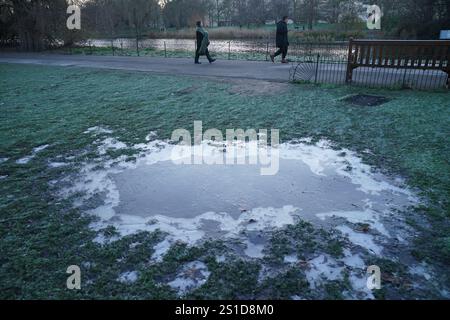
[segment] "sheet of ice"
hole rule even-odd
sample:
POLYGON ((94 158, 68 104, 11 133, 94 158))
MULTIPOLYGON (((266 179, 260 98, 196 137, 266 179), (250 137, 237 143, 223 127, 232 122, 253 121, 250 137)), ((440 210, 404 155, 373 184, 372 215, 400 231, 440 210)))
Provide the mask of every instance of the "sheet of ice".
POLYGON ((336 227, 337 230, 341 231, 343 235, 347 237, 351 242, 368 250, 368 251, 373 253, 377 255, 380 255, 382 251, 382 247, 375 243, 373 239, 373 236, 367 233, 357 232, 345 225, 341 225, 336 227))
POLYGON ((356 299, 371 299, 371 300, 375 299, 375 298, 372 291, 368 288, 367 283, 367 277, 359 276, 355 274, 351 273, 349 277, 349 281, 351 285, 353 290, 352 291, 347 293, 349 297, 349 298, 356 299))
POLYGON ((381 216, 378 212, 375 211, 370 208, 366 208, 361 211, 335 211, 324 213, 317 214, 317 217, 321 219, 321 220, 325 220, 332 217, 343 218, 352 223, 356 224, 360 223, 364 224, 368 224, 371 228, 376 230, 383 235, 390 238, 390 235, 383 224, 380 220, 381 216))
POLYGON ((332 257, 323 254, 313 259, 308 261, 308 269, 305 273, 308 281, 312 289, 316 288, 318 284, 327 281, 337 280, 342 278, 342 272, 343 268, 338 266, 337 262, 332 257))
POLYGON ((99 223, 95 223, 91 226, 97 229, 103 228, 105 223, 114 225, 122 235, 127 235, 135 233, 139 231, 148 231, 150 232, 158 230, 168 233, 168 241, 181 241, 193 245, 204 237, 209 228, 203 228, 207 222, 214 222, 215 226, 214 232, 224 238, 229 238, 238 237, 244 232, 276 229, 289 224, 293 224, 299 210, 291 206, 286 206, 282 208, 258 208, 244 213, 236 219, 226 213, 219 213, 209 212, 190 219, 180 218, 174 218, 165 216, 143 217, 131 215, 125 215, 115 216, 113 221, 109 221, 111 212, 109 206, 103 206, 89 213, 98 215, 103 220, 99 223), (249 221, 258 221, 258 223, 249 223, 249 221))
MULTIPOLYGON (((146 143, 129 146, 110 136, 98 141, 98 160, 86 163, 70 187, 62 189, 60 196, 66 197, 76 194, 84 194, 75 204, 83 208, 88 203, 100 203, 85 210, 101 219, 91 225, 96 230, 111 225, 115 226, 122 236, 141 231, 153 231, 160 230, 168 234, 165 240, 156 245, 152 259, 160 261, 175 240, 193 245, 205 238, 238 239, 247 244, 244 254, 253 258, 262 258, 264 246, 250 241, 248 234, 278 229, 296 223, 300 217, 316 224, 324 224, 340 231, 352 242, 378 255, 382 253, 382 245, 370 233, 359 233, 342 223, 342 219, 354 224, 364 223, 387 239, 391 236, 396 237, 395 230, 388 229, 381 220, 398 209, 416 203, 417 199, 410 190, 403 188, 401 179, 391 180, 377 173, 350 150, 334 150, 329 142, 323 140, 313 146, 309 141, 301 140, 279 145, 280 157, 280 173, 274 177, 261 177, 257 167, 237 165, 232 166, 204 165, 176 165, 186 159, 184 152, 174 154, 174 147, 169 141, 156 140, 156 134, 152 133, 146 139, 146 143), (136 162, 127 162, 126 155, 115 160, 105 156, 108 149, 120 150, 127 147, 139 150, 136 162), (221 181, 217 186, 210 181, 221 181)), ((204 155, 208 163, 214 163, 230 153, 245 159, 256 150, 252 148, 242 153, 243 143, 227 144, 205 141, 202 145, 204 155)), ((346 254, 343 263, 354 268, 361 268, 364 263, 358 256, 346 254)), ((323 261, 313 261, 313 267, 310 271, 310 276, 322 274, 329 276, 323 261)), ((190 280, 174 279, 173 286, 188 287, 192 284, 190 280)), ((295 263, 295 256, 284 259, 288 263, 295 263)), ((90 133, 96 132, 109 133, 103 130, 91 130, 90 133)))
POLYGON ((17 160, 16 163, 19 164, 26 164, 30 161, 40 152, 48 148, 50 146, 48 145, 43 145, 33 148, 33 149, 30 155, 24 157, 17 160))
POLYGON ((346 247, 343 251, 344 257, 338 260, 343 262, 347 269, 348 275, 348 279, 352 288, 349 292, 343 292, 345 297, 352 299, 374 299, 373 293, 367 286, 367 281, 368 277, 367 270, 367 265, 358 253, 353 253, 346 247))
POLYGON ((366 266, 365 262, 363 260, 360 256, 356 254, 352 254, 352 252, 347 248, 343 249, 344 257, 342 260, 345 264, 347 266, 358 269, 365 270, 366 266))
POLYGON ((264 252, 263 254, 264 246, 264 245, 259 244, 255 244, 250 241, 246 241, 246 248, 244 251, 244 252, 248 257, 255 258, 259 259, 264 257, 264 252))
POLYGON ((387 191, 404 194, 410 197, 410 201, 418 201, 411 191, 394 185, 385 181, 379 179, 372 173, 373 168, 363 163, 361 158, 354 152, 347 149, 333 150, 331 142, 324 140, 320 140, 317 144, 313 145, 294 140, 293 142, 280 145, 280 157, 287 159, 297 159, 302 161, 307 164, 312 172, 316 174, 325 176, 328 169, 333 168, 338 174, 349 178, 354 184, 359 185, 359 190, 369 194, 378 194, 383 191, 387 191))

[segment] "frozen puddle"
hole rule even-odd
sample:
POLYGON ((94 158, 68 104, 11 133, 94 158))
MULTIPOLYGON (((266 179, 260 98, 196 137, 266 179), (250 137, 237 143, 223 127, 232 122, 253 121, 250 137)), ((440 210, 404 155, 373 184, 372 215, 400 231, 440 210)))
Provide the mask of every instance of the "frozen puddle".
MULTIPOLYGON (((296 223, 300 218, 325 227, 332 227, 346 235, 350 241, 376 254, 380 254, 382 249, 373 238, 390 238, 397 235, 382 221, 395 215, 399 211, 417 203, 416 199, 410 191, 400 186, 401 181, 391 181, 363 163, 354 153, 348 150, 333 150, 328 142, 322 141, 315 145, 299 141, 279 145, 280 157, 278 174, 271 176, 260 175, 260 165, 209 165, 177 164, 171 160, 174 146, 166 142, 157 140, 131 147, 142 151, 137 161, 130 163, 124 159, 110 160, 101 158, 109 148, 115 150, 127 147, 124 143, 109 137, 99 143, 98 152, 105 168, 98 169, 98 163, 86 164, 76 182, 62 192, 66 196, 84 192, 84 198, 76 200, 75 205, 84 208, 91 214, 98 216, 99 220, 93 227, 100 228, 113 224, 124 236, 141 230, 152 231, 159 229, 169 234, 166 241, 157 248, 157 256, 161 257, 171 242, 179 240, 192 244, 204 238, 241 237, 242 233, 266 231, 296 223), (363 225, 367 232, 355 231, 354 225, 363 225)), ((223 152, 224 147, 204 142, 205 154, 215 156, 223 152)), ((260 243, 257 247, 246 245, 251 256, 261 256, 260 243)))
MULTIPOLYGON (((98 151, 99 157, 97 163, 86 163, 74 183, 63 191, 64 197, 81 193, 85 196, 76 200, 75 205, 100 218, 91 226, 97 230, 113 224, 123 236, 137 232, 161 230, 167 234, 163 242, 156 246, 152 259, 160 262, 174 241, 182 241, 192 245, 207 238, 218 239, 238 239, 243 246, 236 251, 248 259, 264 259, 265 240, 258 236, 265 232, 291 225, 302 219, 329 230, 334 229, 350 242, 353 248, 381 257, 385 247, 394 239, 409 237, 393 224, 403 220, 398 212, 418 203, 413 193, 404 187, 399 179, 389 179, 363 163, 356 154, 348 150, 334 150, 328 141, 321 141, 314 145, 302 140, 279 145, 280 158, 278 175, 262 177, 259 165, 180 165, 171 161, 173 145, 164 141, 154 140, 152 135, 146 144, 128 146, 117 140, 109 137, 99 142, 98 151), (118 150, 122 148, 133 148, 139 150, 140 155, 135 162, 126 162, 126 157, 114 160, 104 157, 109 149, 118 150), (103 169, 98 168, 99 163, 103 164, 103 169)), ((342 267, 335 267, 336 261, 319 254, 311 263, 307 278, 315 285, 313 278, 323 278, 336 279, 342 267), (333 266, 326 265, 332 260, 333 266)), ((182 275, 169 284, 182 292, 203 282, 209 272, 203 271, 201 281, 182 275)), ((223 148, 239 148, 239 145, 227 146, 204 142, 207 156, 215 157, 228 151, 223 148)), ((360 268, 363 262, 358 255, 352 255, 350 249, 346 248, 345 258, 338 263, 360 268)), ((295 264, 297 258, 293 255, 285 258, 286 264, 295 264)), ((354 281, 362 283, 363 279, 352 274, 354 281)), ((92 134, 92 130, 85 133, 92 134)))
MULTIPOLYGON (((152 231, 158 229, 167 232, 172 240, 180 240, 192 244, 203 238, 234 237, 245 231, 264 231, 294 223, 300 218, 322 225, 330 225, 347 234, 355 243, 379 254, 380 250, 367 233, 353 234, 345 223, 367 225, 373 234, 387 238, 391 237, 389 228, 382 223, 383 218, 391 216, 395 211, 403 209, 416 202, 411 192, 396 185, 400 181, 390 182, 380 174, 376 174, 349 150, 333 150, 325 140, 315 145, 300 142, 280 145, 279 172, 272 176, 261 176, 259 165, 210 165, 176 164, 171 159, 174 146, 162 141, 152 141, 145 145, 134 146, 144 151, 136 162, 104 160, 105 170, 99 170, 96 164, 87 164, 76 184, 65 190, 67 194, 82 192, 86 194, 84 199, 78 201, 78 205, 85 205, 89 199, 100 198, 92 202, 103 204, 88 208, 90 213, 98 216, 100 220, 96 227, 112 224, 124 235, 141 230, 152 231)), ((98 148, 99 154, 104 155, 109 148, 115 150, 128 147, 116 139, 106 138, 98 148)), ((223 146, 219 147, 206 143, 207 154, 216 155, 215 151, 223 152, 223 146)))
POLYGON ((120 198, 119 204, 115 208, 115 213, 119 215, 132 214, 142 218, 147 218, 161 215, 177 219, 193 219, 207 212, 226 213, 228 218, 238 219, 242 214, 255 208, 281 208, 288 205, 301 209, 302 215, 311 216, 322 213, 322 217, 337 211, 336 216, 343 216, 355 221, 359 219, 358 214, 365 220, 373 220, 372 209, 366 209, 368 203, 372 203, 376 210, 383 211, 388 203, 400 205, 407 204, 401 194, 385 193, 378 195, 363 192, 347 178, 327 169, 320 175, 312 173, 308 166, 300 160, 280 159, 280 170, 276 176, 261 176, 258 166, 244 165, 177 165, 170 161, 163 161, 150 165, 143 163, 134 168, 109 176, 116 187, 120 198))

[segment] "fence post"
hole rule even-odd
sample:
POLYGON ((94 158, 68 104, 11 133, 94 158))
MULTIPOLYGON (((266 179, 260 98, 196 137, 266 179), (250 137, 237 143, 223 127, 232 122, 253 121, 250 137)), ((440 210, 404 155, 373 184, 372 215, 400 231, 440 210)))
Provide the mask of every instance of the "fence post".
POLYGON ((265 60, 268 61, 269 49, 269 42, 267 42, 266 52, 266 56, 265 60))
POLYGON ((318 73, 319 65, 320 58, 320 54, 318 54, 317 57, 316 67, 315 74, 315 78, 314 83, 317 84, 318 73))
POLYGON ((346 83, 348 84, 352 82, 353 72, 352 62, 353 50, 353 38, 350 38, 349 45, 348 58, 347 62, 346 79, 346 83))
POLYGON ((92 48, 92 44, 90 39, 89 41, 89 47, 90 55, 94 54, 93 53, 92 48))
POLYGON ((167 58, 167 54, 166 41, 164 41, 164 52, 165 58, 167 58))
POLYGON ((404 71, 402 83, 402 89, 405 89, 406 87, 406 79, 407 69, 404 70, 404 71))
POLYGON ((228 42, 229 46, 228 55, 228 60, 231 60, 231 41, 228 42))
POLYGON ((136 39, 136 50, 138 58, 140 56, 139 47, 139 36, 137 36, 136 39))
POLYGON ((115 40, 111 39, 111 43, 112 53, 114 57, 115 55, 114 41, 115 40))

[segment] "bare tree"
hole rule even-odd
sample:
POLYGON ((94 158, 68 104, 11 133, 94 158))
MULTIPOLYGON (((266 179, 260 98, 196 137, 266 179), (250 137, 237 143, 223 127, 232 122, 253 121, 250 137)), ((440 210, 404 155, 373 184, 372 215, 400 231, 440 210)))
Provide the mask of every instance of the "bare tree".
POLYGON ((1 10, 8 15, 8 27, 11 33, 16 34, 19 40, 20 46, 23 50, 36 51, 42 50, 48 46, 55 43, 63 38, 66 30, 66 16, 67 4, 65 0, 36 0, 32 1, 22 0, 3 0, 0 4, 1 10))

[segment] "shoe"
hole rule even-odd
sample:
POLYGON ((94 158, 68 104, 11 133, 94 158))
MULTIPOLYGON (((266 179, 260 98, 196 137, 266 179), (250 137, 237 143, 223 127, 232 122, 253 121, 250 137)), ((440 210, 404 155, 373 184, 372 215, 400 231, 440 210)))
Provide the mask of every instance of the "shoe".
POLYGON ((284 59, 280 62, 283 64, 288 64, 289 62, 285 59, 284 59))
POLYGON ((202 64, 199 62, 195 62, 195 64, 202 64))
POLYGON ((213 59, 208 62, 211 64, 213 63, 218 60, 215 59, 213 59))
POLYGON ((272 55, 271 53, 270 58, 273 63, 275 63, 275 59, 274 61, 275 58, 273 54, 272 55))

